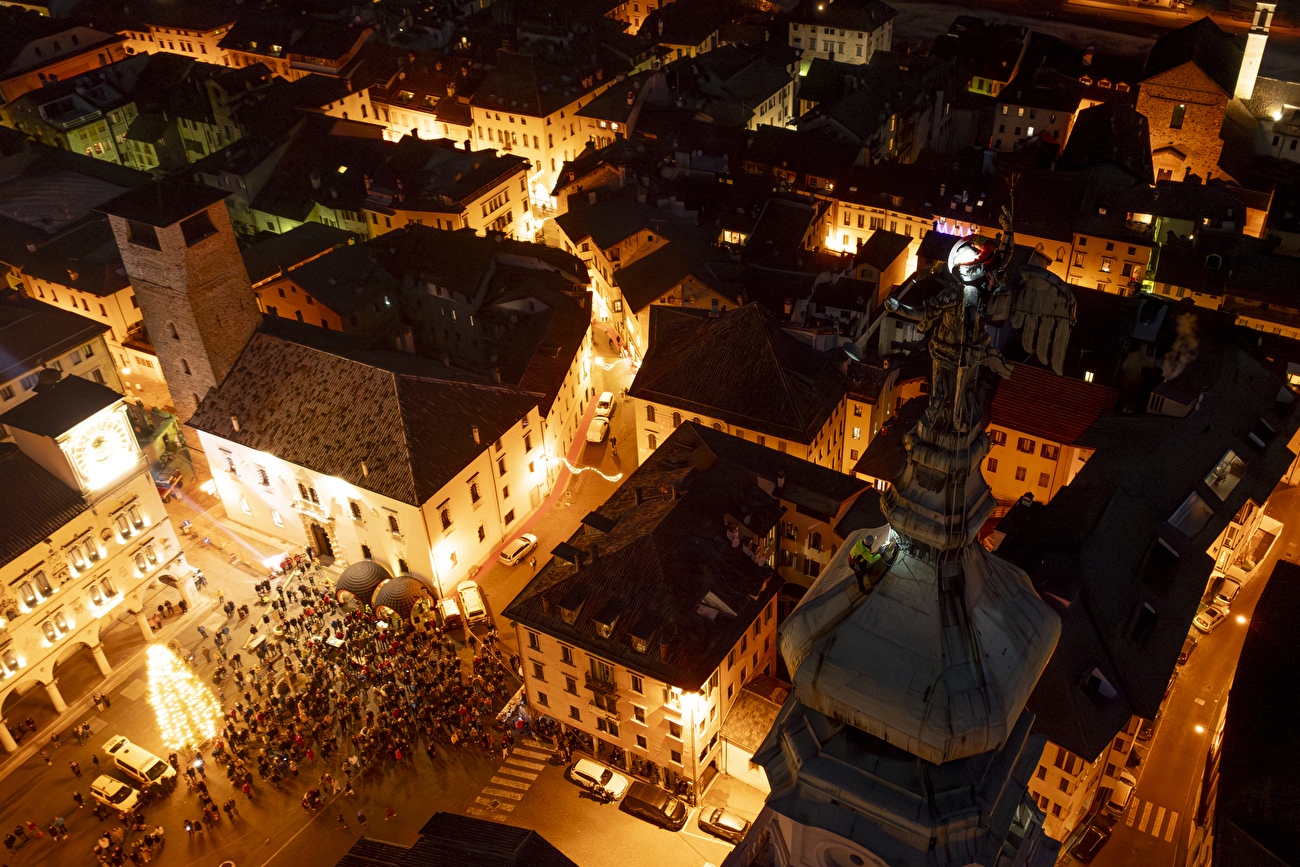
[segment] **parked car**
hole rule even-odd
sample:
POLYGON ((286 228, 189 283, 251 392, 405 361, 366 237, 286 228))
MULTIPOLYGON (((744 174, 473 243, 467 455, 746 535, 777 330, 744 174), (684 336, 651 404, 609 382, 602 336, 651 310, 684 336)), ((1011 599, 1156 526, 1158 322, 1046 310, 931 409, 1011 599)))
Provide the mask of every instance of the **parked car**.
POLYGON ((1126 770, 1121 770, 1117 780, 1107 800, 1103 806, 1103 811, 1117 817, 1122 815, 1129 803, 1137 784, 1135 777, 1126 770))
POLYGON ((608 417, 612 415, 615 404, 613 392, 603 392, 599 397, 596 407, 595 414, 598 417, 608 417))
POLYGON ((1083 836, 1070 853, 1080 862, 1086 864, 1091 863, 1110 837, 1110 832, 1092 824, 1085 832, 1083 836))
POLYGON ((442 627, 448 629, 461 627, 464 623, 457 601, 453 596, 439 599, 436 610, 442 627))
POLYGON ((681 801, 664 790, 644 782, 636 781, 631 787, 622 801, 620 809, 633 815, 672 831, 680 830, 685 824, 688 817, 688 810, 681 801))
POLYGON ((1190 633, 1185 639, 1177 661, 1179 665, 1184 665, 1188 661, 1198 645, 1198 639, 1190 633))
POLYGON ((589 759, 580 758, 570 767, 570 776, 575 783, 594 792, 602 791, 617 800, 628 792, 629 782, 627 778, 589 759))
POLYGON ((1239 592, 1242 586, 1240 582, 1230 577, 1223 577, 1220 588, 1215 594, 1213 601, 1215 607, 1223 609, 1226 613, 1238 592, 1239 592))
POLYGON ((733 843, 739 843, 742 839, 749 826, 749 821, 742 818, 721 808, 702 809, 698 821, 700 829, 733 843))
POLYGON ((153 783, 175 777, 177 772, 172 766, 122 736, 115 736, 103 745, 103 749, 112 759, 114 765, 121 771, 140 783, 153 783))
POLYGON ((1227 611, 1214 606, 1209 606, 1204 610, 1197 614, 1193 621, 1194 627, 1203 633, 1208 634, 1221 622, 1227 617, 1227 611))
POLYGON ((526 556, 537 547, 537 538, 531 534, 522 534, 504 547, 499 556, 500 562, 506 565, 511 566, 518 564, 526 556))
POLYGON ((586 440, 591 443, 598 443, 604 441, 609 432, 609 422, 608 418, 601 416, 596 416, 592 421, 587 429, 586 440))
POLYGON ((488 620, 488 614, 480 587, 475 580, 467 580, 460 583, 457 590, 465 620, 471 625, 488 620))
POLYGON ((1156 720, 1149 720, 1143 719, 1136 736, 1138 742, 1143 743, 1148 743, 1154 734, 1156 724, 1156 720))
POLYGON ((157 490, 163 502, 169 502, 174 495, 175 491, 182 487, 182 473, 180 469, 153 468, 151 472, 157 490))
POLYGON ((96 801, 120 812, 126 814, 133 812, 139 803, 139 792, 128 785, 108 775, 101 775, 92 782, 90 787, 92 798, 96 801))

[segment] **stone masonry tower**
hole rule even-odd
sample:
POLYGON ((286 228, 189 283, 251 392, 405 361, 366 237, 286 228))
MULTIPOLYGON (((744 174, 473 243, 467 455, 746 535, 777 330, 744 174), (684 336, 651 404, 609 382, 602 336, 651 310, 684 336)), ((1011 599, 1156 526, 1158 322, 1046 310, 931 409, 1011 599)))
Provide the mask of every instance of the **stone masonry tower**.
POLYGON ((222 382, 262 318, 224 205, 225 192, 200 184, 162 181, 149 184, 111 200, 99 209, 108 215, 126 269, 181 422, 187 422, 208 390, 222 382))

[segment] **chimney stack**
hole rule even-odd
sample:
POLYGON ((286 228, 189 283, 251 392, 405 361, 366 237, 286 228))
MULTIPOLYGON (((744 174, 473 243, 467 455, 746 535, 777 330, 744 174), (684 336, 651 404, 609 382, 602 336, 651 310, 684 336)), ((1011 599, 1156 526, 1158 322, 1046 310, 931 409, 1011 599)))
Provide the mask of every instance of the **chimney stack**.
POLYGON ((233 428, 235 432, 239 432, 241 430, 239 421, 236 415, 231 415, 230 419, 233 428))
POLYGON ((475 444, 481 444, 479 427, 473 425, 472 430, 472 434, 475 444))

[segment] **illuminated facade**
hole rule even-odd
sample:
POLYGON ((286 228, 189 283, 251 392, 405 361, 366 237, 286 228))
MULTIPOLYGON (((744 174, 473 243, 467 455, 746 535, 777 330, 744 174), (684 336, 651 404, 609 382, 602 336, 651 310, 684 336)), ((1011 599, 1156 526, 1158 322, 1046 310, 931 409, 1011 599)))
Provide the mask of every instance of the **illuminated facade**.
MULTIPOLYGON (((101 644, 101 628, 123 608, 133 612, 146 642, 153 636, 145 610, 147 594, 162 583, 179 588, 186 599, 193 593, 191 573, 134 435, 122 396, 101 385, 73 376, 56 382, 51 376, 38 387, 38 393, 0 418, 14 442, 0 447, 0 485, 8 493, 0 509, 7 529, 0 546, 0 702, 42 686, 57 713, 68 709, 58 687, 57 666, 87 647, 105 677, 112 671, 101 644)), ((9 730, 0 722, 0 745, 11 752, 18 748, 9 730)))

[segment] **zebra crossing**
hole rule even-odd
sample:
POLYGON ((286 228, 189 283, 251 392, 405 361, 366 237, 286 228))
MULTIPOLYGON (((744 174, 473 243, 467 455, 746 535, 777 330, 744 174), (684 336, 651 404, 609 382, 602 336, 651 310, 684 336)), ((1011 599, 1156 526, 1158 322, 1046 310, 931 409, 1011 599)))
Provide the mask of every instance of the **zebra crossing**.
POLYGON ((1158 805, 1150 801, 1144 801, 1134 796, 1125 815, 1125 825, 1142 833, 1148 833, 1157 839, 1162 839, 1166 842, 1172 842, 1177 829, 1179 813, 1158 805))
POLYGON ((466 811, 470 815, 504 823, 526 795, 547 763, 556 754, 553 749, 532 738, 524 738, 494 773, 489 782, 474 799, 473 805, 468 807, 466 811))

